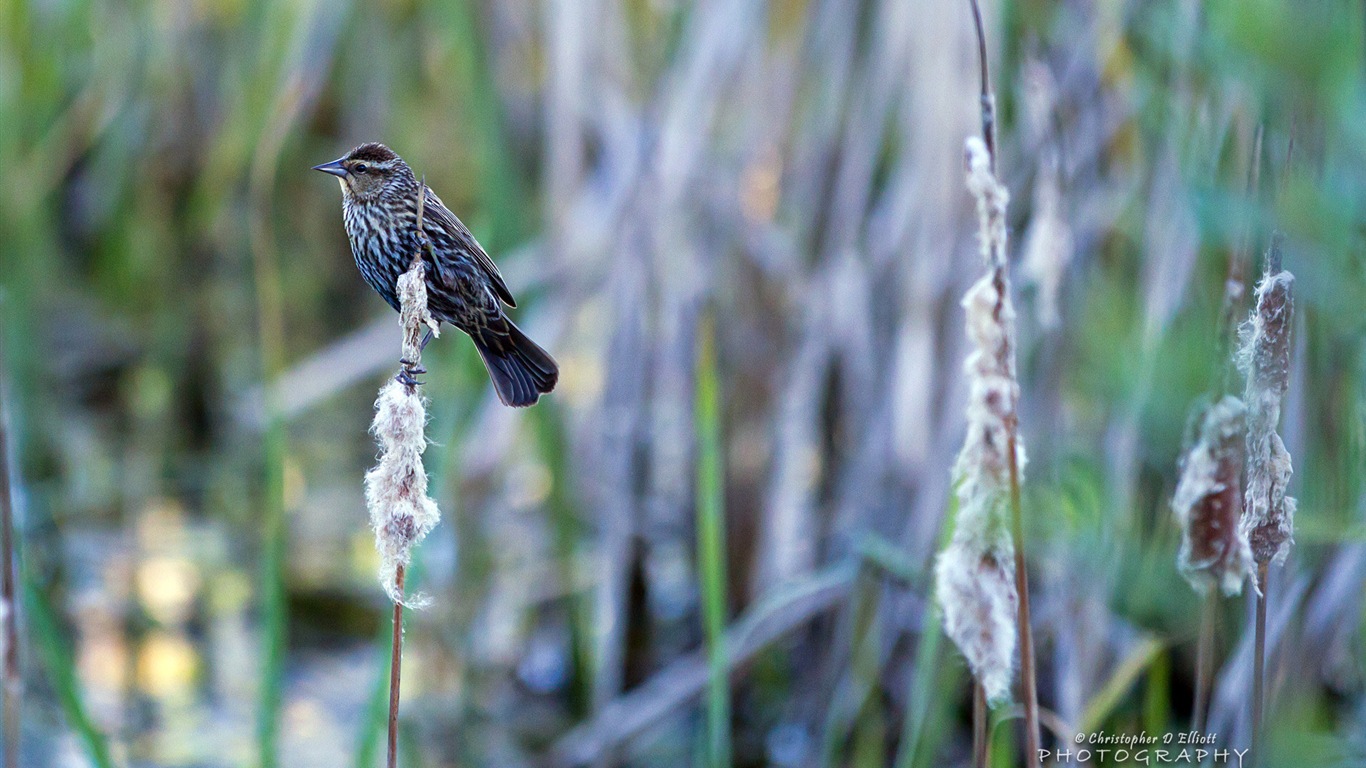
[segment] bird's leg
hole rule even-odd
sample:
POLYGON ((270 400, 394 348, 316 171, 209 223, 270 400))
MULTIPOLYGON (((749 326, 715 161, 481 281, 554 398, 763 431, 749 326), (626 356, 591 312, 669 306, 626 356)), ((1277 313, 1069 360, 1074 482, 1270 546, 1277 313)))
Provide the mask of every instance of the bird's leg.
MULTIPOLYGON (((427 369, 416 362, 405 357, 400 359, 401 368, 395 379, 401 383, 411 388, 422 384, 414 377, 427 373, 427 369)), ((428 326, 419 344, 418 354, 423 350, 433 337, 433 330, 428 326)))

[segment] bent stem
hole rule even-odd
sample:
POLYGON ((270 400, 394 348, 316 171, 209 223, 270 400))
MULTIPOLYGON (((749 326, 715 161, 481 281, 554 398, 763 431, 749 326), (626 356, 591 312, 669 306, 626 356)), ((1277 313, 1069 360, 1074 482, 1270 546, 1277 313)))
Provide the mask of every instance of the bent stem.
POLYGON ((398 721, 400 690, 403 629, 403 598, 405 586, 405 565, 398 564, 395 574, 395 591, 400 599, 394 602, 393 607, 388 720, 387 763, 388 768, 396 768, 397 764, 398 721))

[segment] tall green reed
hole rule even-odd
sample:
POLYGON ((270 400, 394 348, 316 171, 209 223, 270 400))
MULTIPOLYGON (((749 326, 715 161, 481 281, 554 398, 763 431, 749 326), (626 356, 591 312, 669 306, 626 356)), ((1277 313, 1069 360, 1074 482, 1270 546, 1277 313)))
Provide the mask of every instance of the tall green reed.
POLYGON ((702 603, 703 624, 709 677, 706 700, 706 764, 712 768, 731 767, 730 706, 729 676, 725 630, 727 619, 726 584, 726 537, 723 474, 724 459, 721 438, 720 385, 717 364, 714 320, 708 312, 698 326, 695 407, 697 446, 696 494, 697 500, 697 563, 702 603))

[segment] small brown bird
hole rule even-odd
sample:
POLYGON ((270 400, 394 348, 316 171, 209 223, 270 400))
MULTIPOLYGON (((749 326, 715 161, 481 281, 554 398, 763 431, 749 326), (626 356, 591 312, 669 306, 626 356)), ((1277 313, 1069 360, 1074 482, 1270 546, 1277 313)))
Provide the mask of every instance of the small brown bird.
POLYGON ((422 227, 431 244, 435 258, 424 254, 429 311, 435 318, 455 326, 472 338, 485 364, 501 402, 521 408, 536 403, 540 395, 552 391, 558 379, 558 367, 553 357, 525 335, 504 313, 503 305, 517 306, 496 266, 461 221, 447 208, 430 188, 421 185, 407 164, 384 144, 367 142, 335 161, 313 168, 338 177, 343 195, 343 218, 355 261, 365 281, 396 310, 401 309, 396 293, 397 278, 407 270, 420 246, 416 231, 419 186, 426 188, 422 227))

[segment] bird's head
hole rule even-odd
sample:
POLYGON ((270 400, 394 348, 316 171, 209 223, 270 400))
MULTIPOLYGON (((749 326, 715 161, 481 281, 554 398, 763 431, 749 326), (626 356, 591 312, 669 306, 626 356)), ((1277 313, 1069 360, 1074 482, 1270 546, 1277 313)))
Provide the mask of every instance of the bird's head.
POLYGON ((314 167, 314 169, 338 177, 344 195, 362 200, 375 200, 381 198, 388 191, 400 191, 414 182, 412 172, 399 156, 381 143, 367 143, 358 146, 340 159, 314 167))

